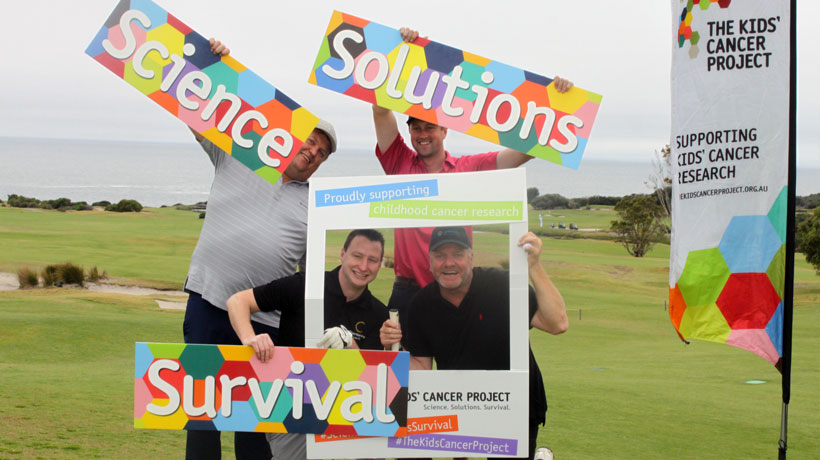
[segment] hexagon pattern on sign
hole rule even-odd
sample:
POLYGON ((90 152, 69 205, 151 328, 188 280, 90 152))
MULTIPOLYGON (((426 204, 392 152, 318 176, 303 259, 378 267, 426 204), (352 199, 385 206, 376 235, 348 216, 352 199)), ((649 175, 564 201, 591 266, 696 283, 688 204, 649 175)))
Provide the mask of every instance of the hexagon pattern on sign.
POLYGON ((405 352, 334 350, 278 347, 271 360, 264 364, 256 358, 251 347, 221 345, 136 343, 135 372, 134 423, 135 428, 315 433, 320 434, 345 434, 363 436, 403 436, 406 432, 406 407, 409 372, 409 355, 405 352), (347 421, 343 416, 341 408, 348 397, 363 398, 357 390, 347 391, 339 389, 340 383, 353 381, 365 383, 372 389, 372 421, 362 420, 347 421), (391 423, 380 422, 376 416, 378 410, 395 417, 391 423), (322 409, 313 408, 316 403, 326 405, 327 414, 323 419, 318 416, 322 409), (386 395, 380 410, 376 396, 379 390, 386 395), (295 415, 293 410, 295 401, 301 401, 301 415, 295 415), (295 393, 300 386, 303 394, 295 393), (378 390, 380 381, 385 386, 378 390))
POLYGON ((313 84, 377 105, 575 169, 579 167, 602 97, 598 94, 576 87, 562 94, 555 90, 552 79, 421 37, 409 44, 403 42, 399 30, 334 10, 308 81, 313 84))
POLYGON ((724 231, 718 247, 689 252, 682 272, 674 288, 670 288, 670 318, 682 339, 695 338, 733 345, 756 353, 777 366, 782 352, 783 297, 785 264, 785 209, 783 201, 787 191, 785 186, 766 215, 733 216, 724 231))
POLYGON ((209 41, 150 0, 121 0, 87 48, 86 53, 178 118, 271 183, 275 183, 318 122, 318 118, 230 56, 217 56, 210 51, 209 41), (274 99, 279 102, 274 118, 264 106, 274 99), (234 123, 242 121, 241 129, 234 130, 234 123), (282 135, 287 135, 290 140, 284 141, 282 135))

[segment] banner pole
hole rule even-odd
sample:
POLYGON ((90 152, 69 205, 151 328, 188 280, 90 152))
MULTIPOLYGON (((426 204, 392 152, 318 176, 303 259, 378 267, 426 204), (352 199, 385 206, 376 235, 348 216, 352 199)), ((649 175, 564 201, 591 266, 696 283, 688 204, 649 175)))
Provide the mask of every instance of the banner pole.
POLYGON ((790 23, 789 110, 788 183, 786 249, 786 256, 784 280, 783 344, 780 370, 782 379, 782 397, 781 430, 778 446, 778 459, 786 460, 787 445, 788 407, 790 396, 792 348, 794 257, 796 182, 796 98, 797 86, 796 82, 797 46, 796 19, 796 0, 790 0, 790 23))

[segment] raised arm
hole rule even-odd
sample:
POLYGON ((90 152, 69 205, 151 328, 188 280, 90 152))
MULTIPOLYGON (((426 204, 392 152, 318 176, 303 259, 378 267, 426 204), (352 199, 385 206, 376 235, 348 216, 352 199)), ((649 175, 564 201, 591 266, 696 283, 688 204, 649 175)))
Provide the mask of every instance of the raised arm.
POLYGON ((535 291, 538 307, 536 312, 531 321, 531 326, 552 334, 560 334, 567 331, 569 325, 566 313, 564 301, 560 293, 550 279, 540 262, 540 256, 542 249, 542 241, 530 231, 519 239, 518 246, 523 248, 527 253, 529 275, 535 291))
MULTIPOLYGON (((533 157, 524 153, 509 148, 501 150, 497 157, 497 169, 507 169, 517 167, 532 159, 533 157)), ((553 84, 556 90, 560 93, 565 93, 573 87, 573 82, 559 76, 556 76, 553 80, 553 84)))
POLYGON ((242 344, 248 346, 252 346, 256 355, 260 361, 265 362, 272 358, 274 350, 274 344, 268 333, 256 334, 251 324, 251 314, 261 311, 258 306, 252 289, 247 289, 239 292, 231 296, 227 301, 228 313, 231 324, 242 344))
MULTIPOLYGON (((209 40, 211 53, 221 56, 226 56, 230 54, 230 50, 221 42, 211 37, 209 40)), ((194 136, 198 142, 202 142, 203 136, 191 128, 189 128, 194 136)))
MULTIPOLYGON (((396 117, 391 110, 373 104, 373 117, 379 150, 383 152, 387 150, 399 134, 396 117)), ((403 42, 413 43, 419 36, 419 32, 403 26, 400 30, 403 42)))
POLYGON ((391 110, 375 105, 372 106, 374 124, 379 150, 384 153, 395 140, 399 134, 396 117, 391 110))

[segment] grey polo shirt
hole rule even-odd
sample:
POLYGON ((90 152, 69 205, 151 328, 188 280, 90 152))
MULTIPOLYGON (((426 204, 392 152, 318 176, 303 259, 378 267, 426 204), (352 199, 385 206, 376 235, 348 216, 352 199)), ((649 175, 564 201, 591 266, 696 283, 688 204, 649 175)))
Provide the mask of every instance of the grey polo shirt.
MULTIPOLYGON (((199 293, 205 300, 222 309, 226 309, 226 301, 233 294, 295 273, 299 264, 303 265, 306 249, 308 194, 308 183, 299 181, 279 182, 272 185, 205 138, 201 144, 215 166, 215 175, 208 200, 206 216, 197 245, 193 253, 186 283, 186 289, 199 293)), ((253 315, 252 320, 275 327, 279 325, 279 312, 264 312, 253 315)))

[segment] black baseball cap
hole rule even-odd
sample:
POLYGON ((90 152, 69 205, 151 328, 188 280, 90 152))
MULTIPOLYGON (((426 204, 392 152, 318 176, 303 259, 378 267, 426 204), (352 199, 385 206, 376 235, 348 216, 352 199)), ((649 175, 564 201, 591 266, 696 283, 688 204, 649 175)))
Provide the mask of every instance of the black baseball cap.
POLYGON ((430 253, 435 250, 443 244, 452 243, 467 249, 471 249, 471 242, 464 227, 438 227, 433 230, 430 242, 429 249, 430 253))

